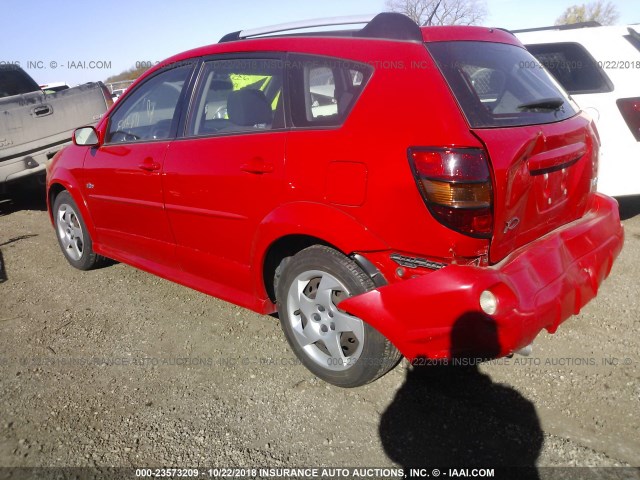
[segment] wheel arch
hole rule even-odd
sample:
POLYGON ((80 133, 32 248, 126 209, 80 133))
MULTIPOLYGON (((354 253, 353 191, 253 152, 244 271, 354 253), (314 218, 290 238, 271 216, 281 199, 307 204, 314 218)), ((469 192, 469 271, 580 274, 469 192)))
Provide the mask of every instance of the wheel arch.
POLYGON ((270 213, 257 228, 252 249, 253 265, 257 265, 254 279, 259 289, 258 293, 261 298, 265 298, 265 313, 272 313, 275 309, 274 277, 277 267, 284 258, 294 255, 305 248, 316 244, 328 246, 348 256, 355 252, 387 250, 389 246, 352 216, 340 209, 323 204, 308 202, 297 202, 282 206, 270 213))
POLYGON ((84 198, 78 189, 74 187, 72 182, 66 181, 63 179, 55 179, 48 182, 47 189, 47 203, 50 220, 54 225, 54 216, 53 208, 55 200, 59 194, 65 191, 69 193, 78 207, 83 220, 95 246, 96 242, 96 232, 87 206, 84 198))
POLYGON ((273 242, 269 247, 264 257, 262 264, 262 279, 265 290, 268 297, 274 304, 276 300, 275 289, 275 276, 277 268, 284 258, 293 256, 305 248, 315 245, 324 245, 338 250, 335 246, 319 238, 307 235, 297 234, 290 234, 282 237, 273 242))

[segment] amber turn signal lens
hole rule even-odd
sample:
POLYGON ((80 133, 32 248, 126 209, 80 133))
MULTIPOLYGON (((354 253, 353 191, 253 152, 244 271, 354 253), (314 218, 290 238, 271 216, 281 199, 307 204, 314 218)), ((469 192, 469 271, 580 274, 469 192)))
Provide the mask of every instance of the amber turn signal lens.
POLYGON ((468 184, 464 183, 460 184, 447 183, 447 182, 423 179, 422 183, 429 201, 437 204, 459 208, 484 208, 489 207, 491 203, 492 193, 491 185, 489 182, 468 184))

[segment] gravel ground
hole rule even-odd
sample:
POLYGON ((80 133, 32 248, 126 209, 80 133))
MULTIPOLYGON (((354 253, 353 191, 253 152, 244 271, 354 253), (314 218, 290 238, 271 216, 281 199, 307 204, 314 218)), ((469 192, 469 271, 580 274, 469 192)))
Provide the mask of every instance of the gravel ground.
MULTIPOLYGON (((640 198, 627 199, 621 206, 626 232, 626 246, 599 294, 580 314, 566 322, 555 335, 541 334, 535 343, 533 355, 492 362, 457 374, 418 374, 403 363, 376 383, 357 389, 340 389, 317 380, 293 358, 276 319, 248 311, 118 263, 87 273, 70 268, 60 252, 38 190, 35 197, 0 203, 0 294, 0 466, 5 467, 194 467, 409 467, 417 464, 455 466, 470 462, 487 467, 510 465, 536 466, 541 479, 547 467, 640 466, 640 315, 639 292, 640 256, 640 198)), ((638 470, 624 470, 632 478, 640 478, 638 470)))

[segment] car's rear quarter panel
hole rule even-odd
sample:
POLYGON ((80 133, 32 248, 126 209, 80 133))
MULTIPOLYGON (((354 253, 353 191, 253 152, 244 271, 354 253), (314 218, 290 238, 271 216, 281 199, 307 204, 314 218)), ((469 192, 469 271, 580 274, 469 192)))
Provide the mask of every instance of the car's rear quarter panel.
MULTIPOLYGON (((328 56, 347 58, 373 65, 375 71, 342 128, 294 129, 288 133, 286 175, 288 183, 285 200, 295 202, 304 200, 327 203, 353 217, 393 250, 451 259, 455 256, 472 257, 486 253, 488 241, 465 237, 442 226, 432 218, 421 197, 410 169, 407 149, 413 146, 452 146, 481 147, 480 143, 471 133, 437 68, 422 43, 403 43, 384 41, 363 41, 360 45, 352 43, 348 51, 340 41, 324 43, 322 49, 315 47, 314 51, 328 56), (349 187, 358 192, 364 191, 364 201, 354 201, 350 206, 339 200, 333 203, 333 183, 342 183, 344 179, 336 178, 340 169, 336 161, 360 165, 367 175, 353 175, 349 187)), ((351 168, 356 172, 357 167, 344 167, 345 176, 351 168)), ((358 250, 360 246, 355 244, 348 250, 358 250)), ((297 45, 303 52, 305 45, 297 45)))

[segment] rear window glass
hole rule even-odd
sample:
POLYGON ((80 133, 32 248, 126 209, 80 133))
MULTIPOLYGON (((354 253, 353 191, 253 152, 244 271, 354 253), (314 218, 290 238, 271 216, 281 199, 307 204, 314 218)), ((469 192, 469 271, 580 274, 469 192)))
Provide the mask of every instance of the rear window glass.
POLYGON ((484 42, 459 41, 455 42, 437 42, 426 45, 448 83, 469 123, 474 128, 482 128, 529 125, 555 122, 568 118, 576 114, 578 109, 558 84, 525 49, 512 45, 484 42))
POLYGON ((613 86, 594 58, 588 53, 582 45, 575 43, 555 43, 551 44, 544 44, 526 45, 526 47, 536 58, 556 79, 570 94, 602 93, 613 91, 613 86))
POLYGON ((39 86, 18 67, 10 64, 8 65, 0 65, 0 98, 16 95, 28 93, 40 90, 39 86))
POLYGON ((288 61, 291 102, 291 114, 294 125, 298 127, 319 126, 337 126, 342 124, 353 107, 371 75, 372 70, 370 66, 338 59, 297 55, 291 55, 288 61))

